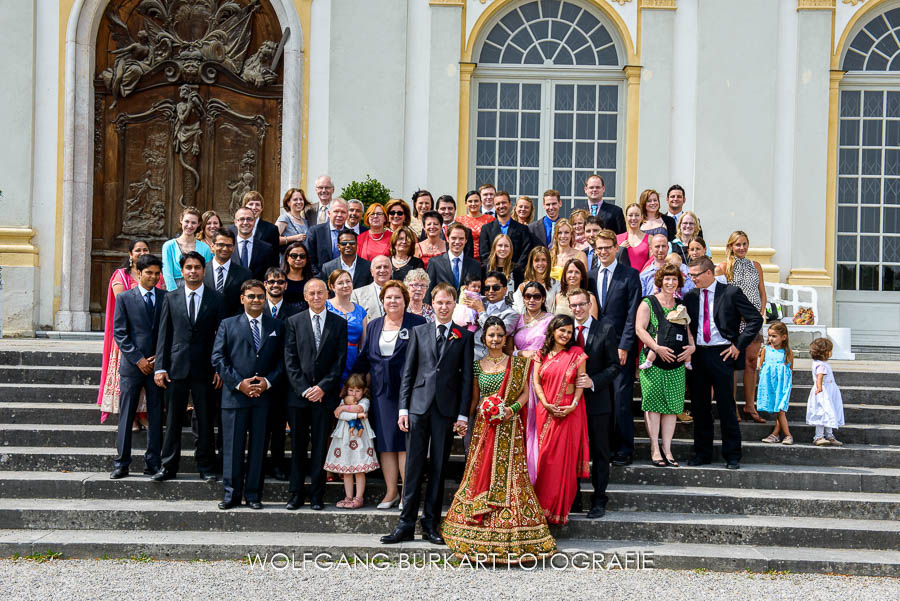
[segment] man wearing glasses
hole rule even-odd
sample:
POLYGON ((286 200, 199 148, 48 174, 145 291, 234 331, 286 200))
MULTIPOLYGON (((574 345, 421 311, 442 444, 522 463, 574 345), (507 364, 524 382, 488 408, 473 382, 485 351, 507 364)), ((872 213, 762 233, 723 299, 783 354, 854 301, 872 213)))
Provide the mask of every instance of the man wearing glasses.
POLYGON ((475 345, 474 350, 476 361, 484 358, 487 354, 487 349, 482 341, 483 326, 488 317, 497 316, 504 322, 508 335, 508 340, 511 340, 520 315, 507 301, 506 297, 508 290, 507 286, 508 280, 502 272, 496 271, 489 271, 485 276, 482 288, 485 300, 468 298, 464 293, 461 300, 462 304, 476 311, 478 316, 478 328, 475 332, 475 345))
POLYGON ((242 284, 253 276, 250 271, 232 259, 233 254, 236 244, 236 235, 228 229, 220 229, 215 233, 212 251, 214 255, 213 259, 206 268, 203 280, 204 285, 222 294, 224 298, 225 317, 231 317, 239 314, 244 310, 240 300, 240 289, 242 284))
POLYGON ((352 229, 344 228, 338 235, 338 245, 339 257, 338 257, 322 265, 321 277, 327 282, 333 271, 340 269, 347 271, 351 277, 354 289, 360 288, 373 282, 370 262, 358 256, 357 251, 357 235, 352 229))
POLYGON ((614 415, 615 422, 612 464, 616 466, 631 465, 634 451, 634 421, 632 407, 636 354, 635 316, 641 297, 641 286, 638 270, 617 262, 616 257, 618 246, 615 232, 609 229, 603 229, 596 235, 594 248, 600 264, 598 268, 591 271, 589 277, 589 291, 596 295, 600 318, 611 324, 617 340, 618 372, 613 383, 614 415))
POLYGON ((234 221, 237 231, 237 257, 241 265, 248 269, 255 279, 262 280, 267 269, 275 264, 277 259, 277 250, 264 240, 254 237, 253 233, 257 219, 253 211, 248 207, 242 207, 235 212, 234 221))
POLYGON ((307 244, 311 257, 313 272, 316 277, 321 277, 323 265, 339 257, 339 251, 338 238, 340 233, 344 228, 348 215, 348 207, 345 200, 339 198, 329 202, 329 219, 324 223, 320 223, 310 228, 307 234, 307 244))
POLYGON ((316 179, 315 186, 315 191, 319 202, 315 205, 316 215, 316 224, 322 224, 328 222, 330 215, 330 207, 334 190, 334 186, 329 175, 321 175, 316 179))
POLYGON ((702 256, 690 261, 689 274, 696 287, 683 297, 691 320, 690 326, 696 342, 696 351, 692 359, 692 400, 694 419, 694 457, 688 463, 689 467, 712 463, 714 434, 710 390, 714 389, 722 434, 722 454, 728 469, 740 469, 741 435, 736 415, 733 385, 735 359, 752 341, 763 325, 762 317, 738 287, 717 282, 714 275, 714 265, 710 257, 702 256), (748 324, 741 334, 740 327, 742 318, 748 324))

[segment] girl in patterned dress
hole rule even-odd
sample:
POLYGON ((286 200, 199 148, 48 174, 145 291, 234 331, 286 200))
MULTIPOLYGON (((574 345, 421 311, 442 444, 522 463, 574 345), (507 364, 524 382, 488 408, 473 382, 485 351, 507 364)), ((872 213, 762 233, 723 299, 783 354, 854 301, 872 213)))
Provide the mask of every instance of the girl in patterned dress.
POLYGON ((786 414, 788 407, 792 382, 793 354, 790 348, 788 330, 782 322, 775 322, 769 326, 767 344, 763 349, 760 356, 761 366, 758 379, 757 410, 769 413, 777 413, 776 424, 772 433, 761 441, 767 443, 780 443, 786 445, 793 445, 793 438, 789 430, 786 414))
POLYGON ((370 402, 364 376, 360 374, 353 374, 347 379, 345 387, 346 392, 341 405, 337 407, 334 413, 338 423, 332 435, 332 439, 324 466, 327 471, 343 474, 345 493, 345 499, 335 505, 340 508, 357 509, 362 507, 366 480, 365 473, 379 469, 380 465, 376 457, 373 440, 375 436, 367 419, 370 402))

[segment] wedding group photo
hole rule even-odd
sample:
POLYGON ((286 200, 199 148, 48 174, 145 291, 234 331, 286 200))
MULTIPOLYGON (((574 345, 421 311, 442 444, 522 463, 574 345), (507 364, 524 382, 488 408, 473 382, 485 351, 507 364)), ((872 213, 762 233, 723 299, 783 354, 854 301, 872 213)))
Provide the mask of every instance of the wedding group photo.
POLYGON ((261 594, 344 595, 326 572, 371 569, 375 596, 447 595, 447 587, 500 598, 528 596, 537 579, 566 597, 667 598, 775 598, 793 587, 802 598, 894 599, 900 566, 900 0, 211 0, 24 0, 0 4, 0 21, 12 26, 3 121, 9 142, 0 165, 0 562, 9 598, 59 598, 63 581, 74 599, 92 597, 91 578, 135 562, 133 595, 195 597, 216 581, 252 580, 224 588, 226 599, 261 594), (423 590, 397 580, 416 565, 427 574, 423 590), (460 575, 487 570, 484 589, 460 575), (180 579, 166 589, 156 574, 180 579))

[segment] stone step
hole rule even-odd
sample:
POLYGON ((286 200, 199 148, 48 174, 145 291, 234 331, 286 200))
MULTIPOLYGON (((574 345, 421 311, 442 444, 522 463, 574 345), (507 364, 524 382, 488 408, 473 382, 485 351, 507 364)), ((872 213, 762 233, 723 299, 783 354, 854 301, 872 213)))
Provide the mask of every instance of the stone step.
POLYGON ((42 383, 0 383, 0 401, 19 402, 90 404, 96 405, 99 390, 98 385, 90 384, 80 384, 50 385, 42 383))
MULTIPOLYGON (((845 423, 862 425, 871 424, 886 424, 895 425, 900 424, 900 405, 844 403, 845 423)), ((805 422, 807 407, 807 402, 791 402, 788 408, 787 415, 789 422, 805 422)), ((632 408, 635 416, 642 415, 641 399, 633 399, 632 408)), ((718 421, 718 407, 714 400, 712 406, 712 415, 718 421)), ((692 403, 688 398, 685 402, 685 410, 693 411, 692 403)), ((744 402, 738 402, 737 406, 741 413, 741 418, 744 419, 743 412, 744 402)), ((763 414, 769 418, 769 423, 774 424, 775 414, 763 414)))
POLYGON ((100 367, 62 366, 49 365, 45 366, 32 366, 0 365, 0 383, 35 383, 67 385, 71 384, 82 385, 88 384, 98 386, 100 379, 100 367))
MULTIPOLYGON (((811 491, 751 490, 736 488, 718 488, 624 484, 613 483, 608 488, 609 510, 722 514, 768 515, 828 518, 836 515, 852 519, 900 520, 900 494, 811 491)), ((103 499, 177 501, 219 501, 222 495, 222 482, 214 485, 204 482, 195 474, 180 474, 176 480, 158 483, 141 474, 116 481, 110 480, 107 472, 0 472, 0 498, 103 499)), ((267 478, 263 495, 272 504, 284 503, 289 498, 288 483, 267 478)), ((383 480, 376 476, 367 478, 365 501, 372 507, 383 499, 385 490, 383 480)), ((343 482, 327 482, 325 502, 331 504, 344 498, 343 482)), ((448 507, 458 486, 458 482, 448 482, 445 489, 444 504, 448 507)), ((581 488, 583 507, 590 508, 591 486, 583 481, 581 488)))
MULTIPOLYGON (((325 552, 332 565, 346 558, 351 562, 363 562, 372 569, 384 561, 435 562, 451 559, 449 547, 432 545, 419 539, 396 545, 381 545, 378 535, 304 532, 300 537, 295 531, 281 532, 256 531, 230 532, 138 530, 19 530, 0 531, 0 556, 40 554, 50 550, 61 553, 64 558, 93 558, 104 556, 120 558, 145 557, 161 560, 247 560, 251 572, 277 572, 287 570, 303 566, 303 557, 313 558, 325 552)), ((601 567, 635 568, 640 560, 642 566, 664 569, 701 569, 715 571, 769 573, 831 573, 865 576, 895 577, 900 575, 900 552, 848 549, 680 543, 660 543, 632 540, 592 540, 557 538, 557 544, 564 558, 554 558, 552 565, 559 568, 598 560, 601 567)), ((543 569, 552 569, 549 559, 543 569)))
MULTIPOLYGON (((75 425, 71 424, 0 424, 0 439, 2 446, 111 447, 115 446, 116 434, 116 417, 110 417, 106 424, 75 425)), ((900 425, 849 425, 841 428, 838 433, 840 441, 850 444, 900 445, 900 425)), ((758 441, 772 433, 775 421, 771 420, 766 425, 747 421, 741 423, 742 438, 746 441, 758 441)), ((801 422, 788 424, 796 444, 811 443, 816 427, 801 422)), ((676 423, 675 439, 693 440, 693 424, 676 423)), ((194 438, 186 420, 182 436, 182 446, 193 448, 194 438)), ((133 446, 146 447, 146 431, 133 433, 133 446)), ((636 436, 647 437, 646 425, 644 419, 635 419, 636 436)), ((461 441, 456 439, 455 452, 462 452, 461 441)), ((715 427, 717 436, 720 431, 718 422, 715 427)), ((289 438, 286 442, 286 448, 290 448, 289 438)))
MULTIPOLYGON (((880 387, 860 385, 861 386, 841 386, 840 390, 844 403, 855 404, 900 405, 900 387, 880 387)), ((794 384, 791 390, 790 403, 800 402, 806 403, 813 385, 808 384, 800 385, 794 384)), ((735 398, 742 402, 744 398, 742 384, 738 384, 735 398)), ((636 385, 636 397, 639 397, 639 385, 636 385)))
MULTIPOLYGON (((55 366, 78 367, 87 367, 99 370, 102 366, 103 358, 102 353, 69 352, 48 350, 49 351, 25 351, 4 349, 0 351, 0 364, 10 366, 55 366)), ((47 348, 50 349, 59 346, 52 343, 46 343, 47 348)))
MULTIPOLYGON (((130 500, 124 505, 121 500, 91 499, 0 499, 0 529, 74 529, 197 530, 222 531, 321 532, 375 534, 391 532, 397 521, 397 514, 374 509, 340 510, 330 505, 323 511, 313 511, 306 507, 294 513, 271 503, 265 511, 243 509, 220 512, 212 501, 178 501, 130 500)), ((603 520, 586 520, 583 515, 576 515, 567 525, 555 528, 560 538, 592 540, 606 537, 625 540, 634 539, 655 542, 689 542, 701 540, 708 543, 731 545, 757 545, 778 541, 786 546, 850 549, 880 549, 894 551, 900 550, 900 521, 797 517, 787 520, 773 520, 771 516, 755 516, 722 514, 610 511, 603 520)))

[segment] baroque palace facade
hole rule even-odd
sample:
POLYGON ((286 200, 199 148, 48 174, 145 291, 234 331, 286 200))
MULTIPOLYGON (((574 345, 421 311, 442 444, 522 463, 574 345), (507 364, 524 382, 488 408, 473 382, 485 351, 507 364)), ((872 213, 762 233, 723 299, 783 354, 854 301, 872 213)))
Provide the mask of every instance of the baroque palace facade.
POLYGON ((687 207, 699 214, 707 239, 719 254, 731 230, 745 230, 769 280, 816 287, 821 322, 853 329, 854 343, 893 344, 900 326, 900 0, 58 0, 19 0, 0 3, 0 19, 7 33, 1 120, 5 142, 0 149, 0 256, 4 334, 30 335, 36 330, 87 331, 100 325, 107 282, 131 237, 151 240, 153 249, 175 234, 182 204, 229 214, 243 190, 261 189, 274 220, 282 190, 295 184, 309 190, 317 174, 330 173, 337 187, 370 174, 404 199, 419 187, 458 198, 481 182, 538 198, 545 188, 561 190, 565 213, 583 199, 583 177, 597 171, 607 179, 607 199, 624 206, 648 187, 663 191, 676 182, 687 189, 687 207))

